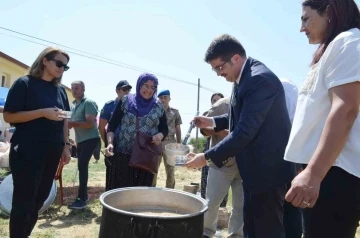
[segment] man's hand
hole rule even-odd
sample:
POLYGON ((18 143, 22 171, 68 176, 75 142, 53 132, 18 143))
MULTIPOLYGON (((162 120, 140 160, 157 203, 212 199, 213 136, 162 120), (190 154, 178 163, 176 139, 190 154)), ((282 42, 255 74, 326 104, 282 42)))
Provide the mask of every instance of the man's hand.
POLYGON ((109 143, 105 151, 106 156, 113 156, 114 155, 113 150, 114 148, 112 143, 109 143))
POLYGON ((199 128, 202 128, 213 127, 213 121, 212 117, 196 116, 198 117, 195 117, 193 121, 195 122, 195 126, 199 128))
POLYGON ((65 146, 63 150, 62 156, 61 159, 61 163, 65 164, 69 164, 69 163, 71 159, 70 149, 69 146, 65 146))
POLYGON ((290 188, 285 197, 286 201, 291 202, 293 206, 303 208, 312 208, 315 204, 318 198, 320 189, 321 181, 317 176, 312 174, 308 169, 305 169, 296 176, 293 180, 290 188))
POLYGON ((194 154, 196 153, 189 153, 187 156, 189 159, 185 164, 184 166, 191 169, 199 169, 207 165, 206 159, 205 158, 204 153, 194 154))
POLYGON ((72 121, 68 120, 68 129, 77 128, 84 129, 88 129, 93 128, 97 121, 96 116, 92 115, 85 115, 86 120, 84 121, 72 121))
POLYGON ((162 133, 159 133, 155 135, 152 137, 152 143, 157 145, 161 144, 161 142, 164 137, 162 133))
POLYGON ((67 121, 68 125, 68 129, 72 129, 73 128, 73 124, 72 121, 69 120, 67 121))
POLYGON ((229 135, 229 130, 225 129, 226 130, 223 130, 217 133, 218 135, 224 138, 229 135))
POLYGON ((55 108, 45 108, 47 109, 42 109, 42 113, 43 117, 47 118, 47 119, 55 121, 60 121, 64 120, 64 113, 61 109, 55 108))

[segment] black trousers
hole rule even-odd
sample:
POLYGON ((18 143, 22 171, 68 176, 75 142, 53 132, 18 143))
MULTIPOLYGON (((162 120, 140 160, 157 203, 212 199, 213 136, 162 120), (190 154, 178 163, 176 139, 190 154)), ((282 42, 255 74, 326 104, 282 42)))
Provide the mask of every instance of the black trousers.
MULTIPOLYGON (((295 207, 290 203, 286 201, 284 201, 284 220, 283 220, 285 232, 285 237, 288 238, 301 238, 303 233, 303 227, 302 210, 301 208, 295 207)), ((290 182, 287 186, 287 191, 291 188, 291 184, 290 182)))
POLYGON ((327 174, 321 184, 319 197, 314 207, 310 209, 304 209, 303 212, 304 220, 305 238, 317 238, 321 237, 332 238, 354 238, 359 224, 360 216, 360 178, 350 174, 338 167, 332 167, 327 174))
POLYGON ((101 147, 101 140, 99 140, 99 141, 93 152, 93 157, 94 155, 95 160, 99 161, 100 157, 101 147))
MULTIPOLYGON (((106 169, 106 176, 105 187, 105 191, 109 191, 111 187, 110 180, 111 180, 111 176, 112 156, 109 157, 105 156, 104 159, 104 161, 106 169)), ((117 143, 117 137, 115 134, 113 141, 113 142, 114 147, 117 143)), ((104 143, 105 147, 106 149, 108 145, 107 139, 106 139, 104 143)), ((107 138, 106 136, 104 137, 107 138)))
POLYGON ((77 147, 76 146, 72 146, 71 149, 71 157, 76 158, 77 158, 77 147))
POLYGON ((30 235, 38 219, 38 212, 42 207, 49 195, 63 150, 63 146, 61 142, 50 142, 28 141, 26 143, 14 144, 11 145, 10 156, 10 163, 13 180, 13 193, 12 208, 10 218, 10 238, 26 238, 30 235))
POLYGON ((111 164, 112 166, 111 160, 111 156, 109 157, 105 156, 104 160, 106 168, 106 176, 105 187, 105 191, 109 191, 110 189, 110 178, 111 164))
POLYGON ((248 191, 244 187, 244 207, 243 211, 244 217, 244 238, 285 238, 285 232, 283 224, 284 207, 284 199, 286 191, 286 184, 273 189, 270 191, 259 193, 252 193, 248 191))
POLYGON ((86 140, 77 144, 78 165, 79 177, 79 182, 78 197, 84 200, 88 198, 87 192, 88 174, 88 168, 89 162, 93 154, 94 150, 100 141, 100 138, 94 138, 92 139, 86 140))

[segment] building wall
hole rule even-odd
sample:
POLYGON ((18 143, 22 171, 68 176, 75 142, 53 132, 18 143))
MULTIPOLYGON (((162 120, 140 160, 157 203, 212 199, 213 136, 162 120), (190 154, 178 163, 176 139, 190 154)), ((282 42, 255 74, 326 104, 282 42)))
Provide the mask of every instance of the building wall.
POLYGON ((15 81, 17 79, 26 74, 27 74, 28 70, 5 59, 1 57, 0 58, 0 86, 3 87, 11 87, 11 86, 15 81), (3 86, 2 81, 4 75, 5 77, 5 83, 3 86))
MULTIPOLYGON (((0 58, 0 86, 10 88, 13 83, 14 83, 16 79, 20 78, 28 72, 28 69, 26 69, 8 60, 1 57, 0 58)), ((3 120, 3 114, 0 114, 0 130, 3 132, 8 128, 11 126, 3 120)))
POLYGON ((70 105, 71 105, 74 100, 75 100, 73 96, 72 95, 71 89, 64 85, 63 85, 65 88, 68 98, 70 105))

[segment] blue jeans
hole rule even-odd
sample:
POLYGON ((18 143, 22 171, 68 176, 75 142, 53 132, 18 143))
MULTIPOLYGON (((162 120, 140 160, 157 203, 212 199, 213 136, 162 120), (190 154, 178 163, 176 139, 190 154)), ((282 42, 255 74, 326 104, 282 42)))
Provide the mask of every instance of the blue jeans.
POLYGON ((88 198, 87 192, 88 174, 88 168, 89 162, 93 154, 94 150, 100 141, 100 138, 94 138, 92 139, 86 140, 77 144, 78 165, 79 175, 79 182, 78 197, 84 200, 88 198))

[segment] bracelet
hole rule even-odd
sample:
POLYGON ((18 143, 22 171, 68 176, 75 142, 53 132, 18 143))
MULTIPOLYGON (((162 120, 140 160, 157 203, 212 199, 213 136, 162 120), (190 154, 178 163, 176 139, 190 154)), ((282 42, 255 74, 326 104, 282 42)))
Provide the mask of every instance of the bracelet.
POLYGON ((70 146, 71 145, 70 142, 63 142, 62 145, 64 146, 66 145, 70 146))

